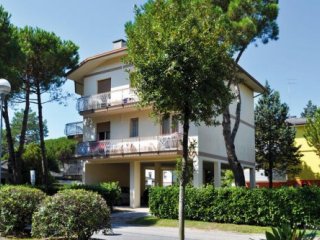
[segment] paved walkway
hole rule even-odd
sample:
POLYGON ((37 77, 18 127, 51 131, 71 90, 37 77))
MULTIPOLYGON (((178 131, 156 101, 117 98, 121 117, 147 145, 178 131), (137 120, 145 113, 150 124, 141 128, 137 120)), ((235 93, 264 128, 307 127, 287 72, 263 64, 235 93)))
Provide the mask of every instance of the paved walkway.
MULTIPOLYGON (((126 222, 133 219, 149 215, 147 208, 129 209, 131 208, 116 208, 116 212, 112 214, 112 218, 113 234, 103 235, 102 233, 96 234, 92 237, 95 239, 120 240, 166 240, 164 239, 173 240, 178 239, 178 228, 166 227, 138 226, 128 225, 126 222)), ((226 232, 215 230, 203 230, 188 228, 186 228, 186 239, 195 240, 229 240, 227 239, 235 240, 233 239, 242 240, 258 240, 265 239, 263 234, 246 234, 231 232, 226 232)))

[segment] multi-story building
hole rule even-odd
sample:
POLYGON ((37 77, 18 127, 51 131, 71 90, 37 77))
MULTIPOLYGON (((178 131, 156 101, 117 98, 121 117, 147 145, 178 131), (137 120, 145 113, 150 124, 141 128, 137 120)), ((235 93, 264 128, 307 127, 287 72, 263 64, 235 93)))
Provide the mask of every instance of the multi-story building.
MULTIPOLYGON (((169 185, 175 180, 176 159, 181 156, 181 149, 180 138, 182 129, 172 116, 166 118, 159 122, 155 121, 150 115, 151 108, 137 108, 138 97, 130 86, 129 76, 127 70, 133 67, 122 62, 122 58, 128 53, 123 39, 114 42, 113 50, 85 59, 79 66, 68 74, 68 78, 75 82, 75 92, 81 96, 77 102, 77 109, 83 117, 83 140, 77 145, 76 156, 85 162, 84 166, 83 179, 84 183, 95 183, 105 181, 118 181, 120 186, 130 188, 130 207, 140 207, 140 198, 147 184, 153 182, 157 185, 169 185), (154 171, 154 180, 146 179, 149 171, 154 171)), ((197 142, 196 153, 194 157, 194 171, 193 182, 196 187, 211 181, 216 187, 221 185, 221 169, 228 168, 225 146, 221 126, 213 127, 202 124, 198 126, 191 124, 189 134, 191 138, 197 142)), ((243 80, 241 87, 241 95, 242 103, 241 122, 236 139, 236 151, 243 167, 251 169, 251 184, 254 185, 255 152, 254 127, 254 92, 264 92, 264 87, 239 66, 243 80)), ((231 104, 231 112, 235 111, 235 104, 231 104)))

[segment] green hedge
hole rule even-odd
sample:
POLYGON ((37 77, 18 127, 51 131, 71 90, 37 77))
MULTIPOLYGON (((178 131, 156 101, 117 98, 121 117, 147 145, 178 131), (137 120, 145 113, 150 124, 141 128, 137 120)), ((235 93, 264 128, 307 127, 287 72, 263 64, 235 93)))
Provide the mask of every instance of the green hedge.
MULTIPOLYGON (((259 189, 233 188, 222 188, 216 189, 211 186, 200 188, 186 187, 186 202, 185 209, 186 219, 214 222, 245 224, 267 226, 278 226, 284 223, 294 224, 300 226, 318 226, 320 222, 320 187, 287 188, 269 189, 263 188, 259 189)), ((178 199, 179 191, 178 187, 155 187, 150 189, 149 198, 149 205, 151 213, 158 217, 163 218, 177 219, 178 215, 178 199)))
POLYGON ((63 185, 63 189, 81 189, 95 192, 101 195, 107 203, 111 210, 113 210, 113 206, 119 203, 120 198, 121 194, 121 189, 118 183, 116 182, 106 182, 104 183, 97 184, 93 185, 79 184, 63 185))
POLYGON ((23 233, 26 227, 32 224, 31 223, 32 215, 38 206, 45 197, 46 195, 40 190, 25 186, 13 186, 5 185, 0 188, 0 235, 18 235, 23 233))

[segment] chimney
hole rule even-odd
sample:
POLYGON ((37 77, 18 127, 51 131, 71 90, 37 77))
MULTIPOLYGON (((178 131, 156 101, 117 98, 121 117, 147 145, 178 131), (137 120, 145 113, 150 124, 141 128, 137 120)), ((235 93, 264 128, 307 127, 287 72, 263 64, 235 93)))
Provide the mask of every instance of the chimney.
POLYGON ((113 41, 113 50, 125 47, 126 45, 126 41, 122 39, 117 40, 113 41))

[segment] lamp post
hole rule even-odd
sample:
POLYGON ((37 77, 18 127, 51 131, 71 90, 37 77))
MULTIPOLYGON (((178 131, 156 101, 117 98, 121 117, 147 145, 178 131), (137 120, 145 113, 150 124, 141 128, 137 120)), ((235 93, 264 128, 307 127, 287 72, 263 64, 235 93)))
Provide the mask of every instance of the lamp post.
MULTIPOLYGON (((5 79, 0 79, 0 157, 1 159, 2 151, 2 111, 3 103, 5 96, 9 94, 11 90, 11 86, 9 82, 5 79)), ((2 165, 0 160, 0 184, 1 186, 1 182, 2 176, 1 178, 2 165)))

